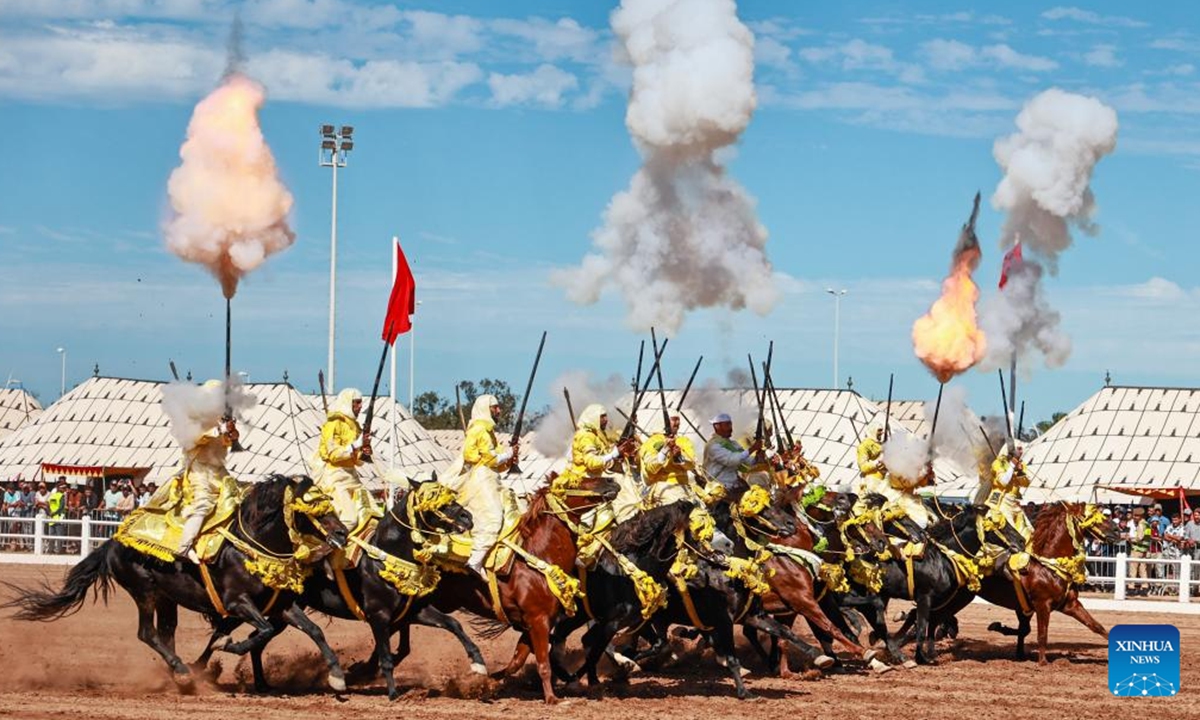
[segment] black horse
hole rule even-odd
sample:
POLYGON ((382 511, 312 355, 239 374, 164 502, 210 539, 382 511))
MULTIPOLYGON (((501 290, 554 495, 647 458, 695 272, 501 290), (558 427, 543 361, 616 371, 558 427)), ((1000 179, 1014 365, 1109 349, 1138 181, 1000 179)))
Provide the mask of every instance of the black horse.
MULTIPOLYGON (((816 660, 819 655, 790 630, 763 611, 761 600, 742 580, 732 579, 727 573, 731 566, 729 557, 709 555, 692 548, 681 547, 678 533, 662 535, 655 532, 655 524, 660 523, 673 527, 680 521, 677 517, 654 518, 650 510, 639 520, 635 518, 617 528, 612 539, 614 549, 657 571, 665 561, 669 569, 680 552, 686 551, 694 555, 695 574, 687 579, 682 592, 673 578, 666 580, 668 604, 642 625, 638 635, 650 642, 650 648, 637 655, 633 660, 638 663, 663 655, 668 647, 670 625, 681 625, 693 628, 704 634, 716 654, 718 663, 729 671, 740 699, 750 699, 754 697, 745 687, 740 664, 735 652, 734 627, 739 623, 810 651, 810 660, 816 660)), ((626 579, 623 584, 614 584, 614 588, 624 588, 626 615, 623 622, 630 623, 629 607, 638 607, 631 585, 626 579)), ((592 636, 588 649, 590 658, 597 659, 608 643, 604 635, 592 636)), ((686 516, 691 510, 691 504, 676 503, 663 512, 686 516)), ((739 548, 735 545, 734 560, 743 560, 748 553, 744 545, 739 548)), ((593 681, 594 673, 589 676, 589 682, 593 681)))
POLYGON ((230 532, 237 541, 226 541, 207 567, 220 609, 212 601, 198 566, 188 561, 165 562, 109 539, 70 570, 60 591, 46 585, 31 591, 8 584, 17 596, 0 607, 19 609, 14 619, 29 621, 52 621, 78 612, 90 589, 107 603, 114 581, 127 591, 138 607, 138 639, 153 648, 169 665, 180 687, 192 686, 191 670, 175 653, 175 634, 179 605, 203 615, 216 626, 223 616, 253 625, 261 634, 241 643, 227 643, 219 649, 240 654, 256 649, 277 621, 293 625, 307 634, 317 645, 330 668, 329 683, 337 691, 345 688, 343 671, 318 626, 306 616, 294 592, 274 590, 249 570, 248 565, 271 563, 297 571, 293 533, 323 538, 330 547, 344 547, 347 530, 338 520, 328 499, 307 476, 274 475, 250 487, 239 506, 230 532))
MULTIPOLYGON (((349 599, 343 593, 336 579, 320 569, 307 579, 300 604, 330 616, 349 620, 362 619, 371 627, 376 649, 365 667, 370 671, 381 671, 387 683, 389 699, 395 700, 398 696, 393 669, 409 652, 408 644, 403 642, 395 655, 389 650, 389 638, 403 627, 415 624, 441 628, 454 634, 463 645, 472 662, 472 670, 481 674, 486 672, 481 652, 455 619, 431 606, 426 595, 418 598, 416 593, 404 593, 383 576, 393 571, 387 559, 364 552, 356 565, 342 570, 349 599)), ((420 546, 413 540, 414 532, 435 542, 449 535, 468 532, 472 526, 471 515, 457 501, 449 490, 435 482, 416 484, 412 491, 398 491, 392 508, 385 511, 371 540, 373 546, 406 564, 404 569, 411 573, 427 573, 428 556, 420 561, 415 554, 426 549, 423 541, 420 546)), ((256 686, 263 682, 261 656, 267 642, 284 628, 284 624, 276 622, 271 633, 251 654, 256 686)), ((206 663, 219 636, 231 632, 239 623, 231 621, 216 629, 198 664, 206 663)), ((425 582, 436 581, 436 575, 426 575, 425 582)))
POLYGON ((912 615, 912 636, 916 642, 916 661, 925 664, 935 661, 935 634, 938 624, 930 622, 932 615, 960 600, 967 581, 966 572, 957 568, 950 552, 972 559, 978 557, 982 543, 980 528, 986 508, 979 506, 968 506, 951 518, 937 522, 926 529, 923 555, 911 559, 911 583, 909 561, 900 557, 879 563, 883 571, 882 586, 873 605, 881 610, 866 616, 877 636, 887 638, 888 649, 903 660, 897 640, 887 634, 886 617, 886 601, 896 598, 912 600, 915 606, 912 615))

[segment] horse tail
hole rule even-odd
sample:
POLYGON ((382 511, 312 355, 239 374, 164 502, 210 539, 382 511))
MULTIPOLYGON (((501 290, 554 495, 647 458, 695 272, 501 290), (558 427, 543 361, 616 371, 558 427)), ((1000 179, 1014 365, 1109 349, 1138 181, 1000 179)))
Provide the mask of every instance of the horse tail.
POLYGON ((16 597, 0 606, 5 609, 20 609, 12 618, 24 621, 53 621, 73 614, 79 610, 86 599, 89 589, 93 589, 93 597, 100 597, 107 604, 113 581, 110 564, 111 556, 118 546, 114 540, 108 540, 71 569, 68 574, 61 590, 55 591, 51 585, 43 582, 38 588, 27 590, 10 583, 3 583, 16 597))

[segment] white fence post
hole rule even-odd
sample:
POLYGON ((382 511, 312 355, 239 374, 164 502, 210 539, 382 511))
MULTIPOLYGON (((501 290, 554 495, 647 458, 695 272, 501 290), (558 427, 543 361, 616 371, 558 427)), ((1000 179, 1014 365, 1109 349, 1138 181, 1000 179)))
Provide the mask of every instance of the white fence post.
POLYGON ((45 518, 39 515, 34 517, 34 547, 33 551, 35 556, 40 556, 45 554, 44 542, 45 530, 45 518))
POLYGON ((1114 600, 1125 600, 1126 596, 1127 556, 1124 552, 1120 552, 1116 556, 1114 584, 1114 600))
POLYGON ((85 514, 81 517, 80 548, 80 554, 81 558, 85 558, 90 552, 92 529, 90 516, 85 514))
POLYGON ((1185 554, 1179 560, 1179 602, 1184 603, 1190 602, 1191 564, 1191 558, 1185 554))

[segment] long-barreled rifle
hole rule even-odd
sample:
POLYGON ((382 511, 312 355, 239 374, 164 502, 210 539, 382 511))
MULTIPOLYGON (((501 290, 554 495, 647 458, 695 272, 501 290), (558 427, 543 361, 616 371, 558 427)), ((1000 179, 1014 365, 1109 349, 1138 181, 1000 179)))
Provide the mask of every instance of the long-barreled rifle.
MULTIPOLYGON (((511 444, 515 448, 518 444, 523 428, 523 423, 529 397, 542 354, 546 338, 547 332, 543 331, 534 362, 522 400, 521 406, 514 427, 511 444)), ((518 459, 509 467, 508 474, 517 474, 521 472, 518 459)))
MULTIPOLYGON (((663 344, 654 353, 655 357, 653 365, 642 381, 640 389, 635 388, 633 403, 627 418, 636 418, 642 399, 648 390, 649 385, 658 367, 668 342, 670 338, 665 338, 663 344)), ((631 438, 636 428, 632 420, 628 419, 620 437, 620 442, 624 442, 631 438)))
POLYGON ((755 398, 758 404, 757 422, 754 439, 756 443, 760 443, 762 439, 764 427, 764 411, 763 400, 759 392, 759 387, 755 367, 752 359, 748 354, 748 360, 752 381, 755 398))

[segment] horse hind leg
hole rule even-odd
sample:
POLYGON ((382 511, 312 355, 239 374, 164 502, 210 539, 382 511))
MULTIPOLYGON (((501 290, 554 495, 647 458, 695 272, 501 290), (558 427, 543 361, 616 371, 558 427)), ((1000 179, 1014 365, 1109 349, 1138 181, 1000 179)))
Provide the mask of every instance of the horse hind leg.
POLYGON ((176 653, 175 638, 176 631, 178 624, 178 607, 174 602, 160 598, 156 604, 156 627, 160 638, 164 644, 171 652, 176 653))
POLYGON ((1108 630, 1097 621, 1083 606, 1079 601, 1077 595, 1072 595, 1059 611, 1075 619, 1093 632, 1105 638, 1108 638, 1108 630))
POLYGON ((554 692, 550 659, 550 613, 542 613, 534 616, 529 625, 528 632, 529 641, 536 659, 537 666, 542 685, 544 699, 547 704, 556 704, 558 699, 554 692))
MULTIPOLYGON (((420 625, 442 629, 453 634, 463 647, 471 662, 470 668, 473 673, 480 675, 487 675, 485 661, 478 647, 470 637, 466 634, 461 625, 455 618, 431 606, 426 606, 412 616, 412 621, 420 625)), ((395 659, 396 664, 407 655, 407 647, 404 656, 398 655, 395 659)))
MULTIPOLYGON (((346 690, 345 674, 336 655, 328 643, 319 626, 309 618, 298 604, 293 603, 282 612, 283 617, 288 623, 304 632, 314 642, 329 668, 328 681, 330 688, 336 692, 342 692, 346 690)), ((376 650, 381 653, 381 668, 384 663, 384 655, 391 663, 391 656, 388 646, 390 635, 385 626, 382 630, 382 640, 376 636, 376 650)), ((266 647, 267 637, 257 648, 266 647)), ((372 623, 373 632, 376 623, 372 623)), ((389 692, 395 687, 389 686, 389 692)), ((388 672, 388 678, 392 673, 388 672)))

